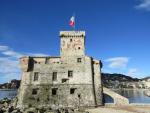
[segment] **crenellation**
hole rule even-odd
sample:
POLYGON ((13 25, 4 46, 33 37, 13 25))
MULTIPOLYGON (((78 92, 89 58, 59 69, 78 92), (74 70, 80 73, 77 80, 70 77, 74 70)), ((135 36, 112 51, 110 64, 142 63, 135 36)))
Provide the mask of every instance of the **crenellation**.
POLYGON ((60 36, 69 36, 67 37, 72 36, 83 36, 84 38, 85 34, 85 31, 60 31, 60 36))

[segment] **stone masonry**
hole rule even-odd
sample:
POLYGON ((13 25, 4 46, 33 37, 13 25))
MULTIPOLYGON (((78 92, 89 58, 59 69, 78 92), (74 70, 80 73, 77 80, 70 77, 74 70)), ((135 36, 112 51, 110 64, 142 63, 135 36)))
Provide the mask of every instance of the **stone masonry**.
POLYGON ((81 106, 86 107, 97 106, 102 105, 102 96, 101 73, 101 69, 102 65, 101 61, 93 59, 93 58, 85 55, 85 31, 61 31, 60 34, 61 45, 60 48, 60 57, 55 57, 51 56, 45 57, 35 57, 29 56, 20 58, 20 61, 22 72, 21 84, 17 98, 18 97, 17 107, 22 108, 26 108, 31 106, 34 107, 71 107, 76 108, 81 106))

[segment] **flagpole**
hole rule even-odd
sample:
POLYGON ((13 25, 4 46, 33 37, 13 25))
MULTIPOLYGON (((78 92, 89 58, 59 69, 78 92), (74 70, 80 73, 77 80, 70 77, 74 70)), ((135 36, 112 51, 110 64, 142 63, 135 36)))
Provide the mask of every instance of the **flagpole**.
POLYGON ((74 14, 74 32, 75 30, 76 22, 75 13, 74 14))

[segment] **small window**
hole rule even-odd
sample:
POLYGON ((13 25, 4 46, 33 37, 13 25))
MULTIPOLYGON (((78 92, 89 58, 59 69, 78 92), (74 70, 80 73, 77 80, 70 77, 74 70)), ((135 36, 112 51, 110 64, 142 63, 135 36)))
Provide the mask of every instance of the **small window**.
POLYGON ((46 58, 45 60, 45 64, 48 64, 49 58, 46 58))
POLYGON ((73 71, 68 71, 68 77, 73 77, 73 71))
POLYGON ((57 88, 53 88, 52 91, 52 95, 57 95, 57 88))
POLYGON ((32 95, 36 95, 38 91, 38 89, 33 89, 32 91, 32 95))
POLYGON ((57 79, 57 72, 53 72, 52 79, 54 81, 58 80, 57 79))
POLYGON ((38 72, 34 72, 34 81, 38 81, 39 75, 39 73, 38 72))
POLYGON ((79 93, 78 96, 79 100, 81 97, 81 95, 79 93))
POLYGON ((70 42, 72 42, 72 39, 70 39, 70 42))
POLYGON ((77 62, 80 62, 78 63, 82 62, 82 59, 81 58, 77 58, 77 62))
POLYGON ((37 102, 41 101, 39 100, 41 99, 37 98, 37 102))
POLYGON ((79 50, 82 48, 78 47, 78 51, 79 50))
POLYGON ((68 79, 62 79, 62 83, 68 82, 67 81, 68 79))
POLYGON ((75 88, 71 88, 70 90, 70 94, 74 94, 75 92, 75 88))

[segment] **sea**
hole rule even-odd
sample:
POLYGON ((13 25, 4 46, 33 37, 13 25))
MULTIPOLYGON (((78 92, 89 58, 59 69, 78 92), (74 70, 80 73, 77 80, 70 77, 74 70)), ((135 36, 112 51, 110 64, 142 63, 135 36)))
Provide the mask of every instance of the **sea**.
MULTIPOLYGON (((128 98, 130 103, 145 103, 150 104, 150 97, 146 96, 144 93, 145 90, 146 92, 146 89, 120 89, 122 90, 118 89, 114 89, 114 91, 121 95, 126 97, 128 98)), ((12 98, 16 97, 17 93, 17 90, 0 90, 0 100, 7 97, 7 98, 14 99, 12 98)), ((106 103, 113 103, 113 99, 109 96, 108 95, 104 95, 105 104, 106 103)))
POLYGON ((11 99, 15 98, 17 94, 17 90, 15 89, 0 89, 0 100, 4 98, 8 98, 11 99))
MULTIPOLYGON (((143 103, 150 104, 150 97, 146 96, 144 92, 148 89, 112 89, 112 90, 121 95, 129 99, 129 103, 143 103)), ((113 103, 114 101, 110 96, 106 95, 104 95, 105 103, 113 103)))

